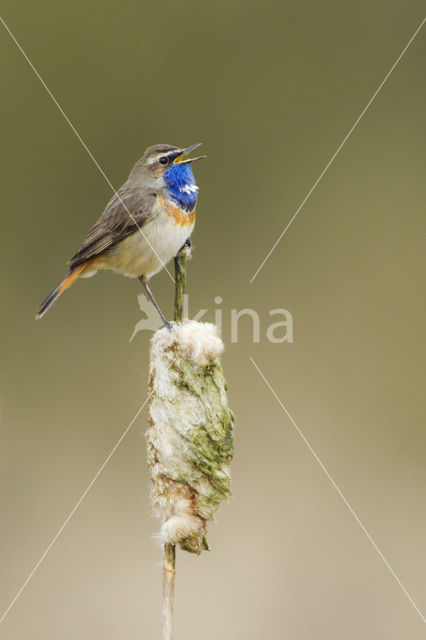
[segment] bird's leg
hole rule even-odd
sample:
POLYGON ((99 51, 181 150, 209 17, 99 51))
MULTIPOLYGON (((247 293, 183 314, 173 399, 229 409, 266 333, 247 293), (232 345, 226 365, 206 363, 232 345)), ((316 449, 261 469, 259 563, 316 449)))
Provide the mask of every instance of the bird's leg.
POLYGON ((142 275, 138 277, 140 281, 143 286, 144 287, 148 297, 158 312, 165 326, 167 326, 170 330, 171 324, 165 317, 162 312, 151 291, 148 285, 148 281, 146 276, 142 275))

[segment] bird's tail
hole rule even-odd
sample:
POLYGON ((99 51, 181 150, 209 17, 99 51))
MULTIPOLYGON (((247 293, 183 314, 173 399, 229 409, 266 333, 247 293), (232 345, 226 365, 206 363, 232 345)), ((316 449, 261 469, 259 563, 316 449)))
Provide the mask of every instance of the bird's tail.
POLYGON ((63 279, 58 285, 47 297, 42 303, 38 312, 36 315, 36 320, 42 317, 50 307, 63 292, 70 287, 77 278, 84 270, 87 266, 89 261, 87 261, 70 270, 63 279))

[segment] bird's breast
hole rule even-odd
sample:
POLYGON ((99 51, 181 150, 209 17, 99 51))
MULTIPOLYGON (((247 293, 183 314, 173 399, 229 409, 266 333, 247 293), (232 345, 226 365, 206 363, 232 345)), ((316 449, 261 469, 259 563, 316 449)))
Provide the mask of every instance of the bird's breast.
POLYGON ((97 269, 111 269, 129 276, 134 276, 144 275, 149 277, 161 270, 178 252, 192 233, 195 221, 195 209, 191 212, 184 211, 177 205, 170 200, 158 196, 152 212, 152 216, 140 228, 117 244, 106 256, 101 256, 97 263, 97 269))
POLYGON ((195 220, 196 211, 195 208, 189 212, 183 209, 176 203, 169 199, 167 199, 161 196, 158 196, 158 204, 160 209, 163 209, 167 216, 173 220, 174 224, 180 227, 193 227, 195 220))

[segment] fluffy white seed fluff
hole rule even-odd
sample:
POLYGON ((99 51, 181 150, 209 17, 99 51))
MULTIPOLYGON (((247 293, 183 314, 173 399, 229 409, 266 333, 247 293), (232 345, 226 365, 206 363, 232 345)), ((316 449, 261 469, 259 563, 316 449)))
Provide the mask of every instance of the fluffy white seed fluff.
POLYGON ((224 347, 217 328, 214 324, 189 321, 182 324, 173 324, 171 330, 164 327, 155 333, 152 340, 152 348, 154 352, 163 354, 168 349, 175 345, 180 355, 189 358, 198 366, 204 367, 222 355, 224 347))

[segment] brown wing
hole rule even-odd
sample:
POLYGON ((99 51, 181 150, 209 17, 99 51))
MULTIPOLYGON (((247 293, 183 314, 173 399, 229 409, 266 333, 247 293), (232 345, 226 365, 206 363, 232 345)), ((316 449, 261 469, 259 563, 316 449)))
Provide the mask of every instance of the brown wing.
POLYGON ((154 192, 136 191, 124 185, 110 201, 99 219, 90 231, 78 252, 73 256, 69 262, 70 269, 73 269, 82 263, 105 252, 129 235, 141 228, 151 216, 156 196, 154 192))

